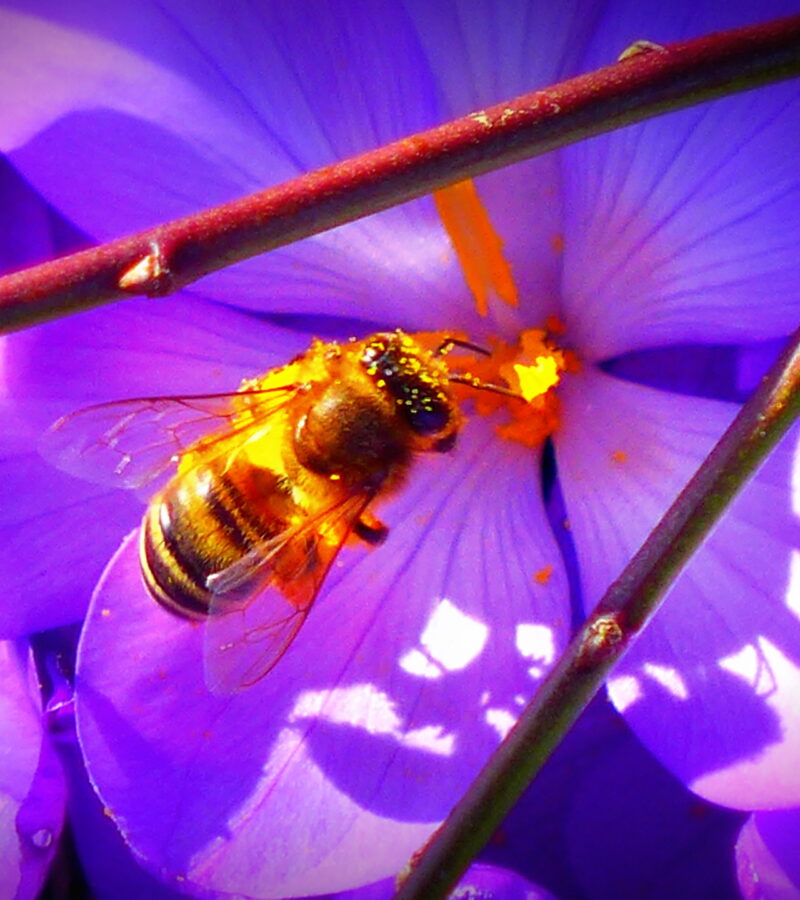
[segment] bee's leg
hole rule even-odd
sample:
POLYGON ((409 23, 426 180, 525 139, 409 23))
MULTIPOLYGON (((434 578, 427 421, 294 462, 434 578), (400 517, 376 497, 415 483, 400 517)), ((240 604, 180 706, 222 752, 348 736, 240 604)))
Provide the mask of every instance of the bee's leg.
POLYGON ((360 538, 367 543, 374 546, 380 544, 386 539, 389 529, 375 517, 368 513, 364 513, 361 518, 357 520, 353 528, 353 532, 360 538))

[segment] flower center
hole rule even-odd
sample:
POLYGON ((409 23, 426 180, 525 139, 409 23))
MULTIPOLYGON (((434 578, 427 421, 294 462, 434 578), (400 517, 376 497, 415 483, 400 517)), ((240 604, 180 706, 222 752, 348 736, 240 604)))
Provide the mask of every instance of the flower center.
MULTIPOLYGON (((496 338, 489 338, 489 355, 466 355, 459 351, 447 362, 452 372, 470 376, 476 389, 457 389, 463 398, 471 397, 477 413, 486 415, 506 408, 509 421, 496 427, 500 436, 533 447, 538 446, 557 428, 559 421, 559 402, 555 390, 564 372, 579 371, 579 360, 572 351, 561 349, 554 339, 564 333, 564 325, 554 316, 549 316, 543 327, 523 330, 514 345, 496 338), (480 389, 482 385, 505 387, 518 397, 480 389)), ((480 315, 487 316, 489 297, 494 296, 511 306, 517 306, 519 294, 510 265, 503 253, 503 243, 493 225, 472 181, 465 181, 433 193, 436 207, 455 252, 480 315)))
POLYGON ((537 448, 560 424, 560 408, 556 388, 565 372, 578 372, 579 364, 574 352, 559 348, 553 336, 564 332, 558 319, 550 316, 544 328, 527 329, 522 332, 517 343, 510 343, 494 337, 489 340, 488 355, 455 351, 448 359, 448 367, 452 373, 465 376, 464 383, 453 385, 460 401, 470 401, 475 412, 481 415, 491 415, 503 411, 505 420, 496 426, 499 437, 537 448), (511 393, 493 392, 492 386, 501 387, 511 393))

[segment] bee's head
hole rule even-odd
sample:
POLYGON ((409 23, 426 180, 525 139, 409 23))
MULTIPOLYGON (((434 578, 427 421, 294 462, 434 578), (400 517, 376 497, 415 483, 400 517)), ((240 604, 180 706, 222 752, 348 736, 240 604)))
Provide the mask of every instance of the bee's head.
POLYGON ((460 420, 457 403, 449 391, 446 369, 432 354, 403 332, 378 333, 367 341, 361 359, 362 364, 379 389, 394 401, 398 414, 416 435, 429 439, 431 449, 446 450, 453 445, 460 420))

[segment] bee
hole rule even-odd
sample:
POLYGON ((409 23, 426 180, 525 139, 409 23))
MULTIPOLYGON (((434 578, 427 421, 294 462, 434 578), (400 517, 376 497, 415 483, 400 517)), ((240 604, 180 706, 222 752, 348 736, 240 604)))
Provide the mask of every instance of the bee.
POLYGON ((73 475, 139 490, 167 478, 149 501, 140 530, 139 557, 144 586, 155 601, 175 615, 207 623, 211 636, 211 683, 225 693, 253 685, 278 663, 303 624, 340 549, 350 537, 372 546, 384 542, 389 529, 370 511, 374 503, 400 488, 419 453, 443 453, 453 448, 464 420, 452 386, 459 383, 516 396, 510 390, 450 371, 444 357, 455 345, 486 353, 470 343, 448 337, 434 350, 400 330, 342 343, 314 341, 308 350, 287 364, 245 381, 233 393, 133 399, 96 405, 64 417, 52 425, 43 442, 43 455, 73 475), (214 630, 214 622, 225 622, 227 627, 214 630))

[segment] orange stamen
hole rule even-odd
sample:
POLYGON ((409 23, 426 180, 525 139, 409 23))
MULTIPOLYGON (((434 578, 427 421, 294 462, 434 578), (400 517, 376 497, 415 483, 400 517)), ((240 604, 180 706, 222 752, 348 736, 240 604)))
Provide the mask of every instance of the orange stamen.
MULTIPOLYGON (((479 356, 454 348, 452 357, 448 357, 448 367, 472 381, 472 389, 457 387, 459 395, 469 400, 478 414, 486 415, 505 408, 507 420, 495 427, 500 437, 537 448, 559 425, 560 415, 559 400, 554 391, 564 371, 577 371, 580 367, 576 355, 558 347, 551 338, 564 333, 564 325, 556 316, 548 316, 544 328, 524 330, 515 346, 495 339, 490 342, 491 356, 479 356), (481 385, 507 387, 516 397, 479 389, 481 385)), ((512 306, 518 306, 518 293, 510 265, 502 253, 503 242, 494 228, 471 179, 434 192, 436 208, 453 246, 480 315, 487 316, 490 297, 497 297, 512 306)), ((563 251, 563 235, 554 235, 552 246, 557 253, 563 251)))
POLYGON ((468 286, 474 297, 479 314, 483 316, 487 315, 489 298, 495 295, 510 306, 518 306, 518 295, 510 265, 503 254, 503 242, 494 228, 471 179, 434 192, 434 200, 440 217, 458 258, 468 286))

